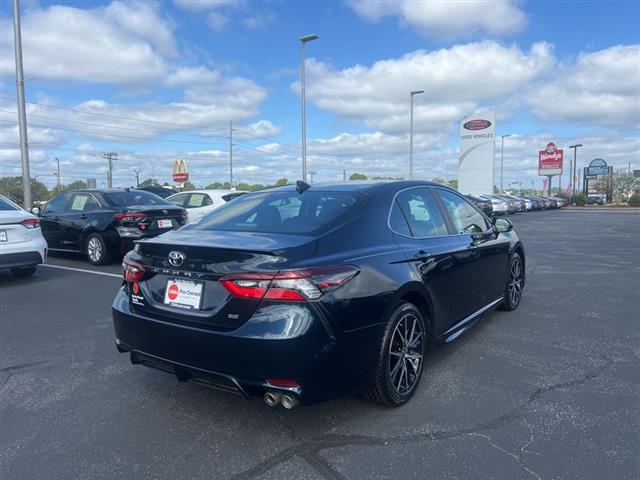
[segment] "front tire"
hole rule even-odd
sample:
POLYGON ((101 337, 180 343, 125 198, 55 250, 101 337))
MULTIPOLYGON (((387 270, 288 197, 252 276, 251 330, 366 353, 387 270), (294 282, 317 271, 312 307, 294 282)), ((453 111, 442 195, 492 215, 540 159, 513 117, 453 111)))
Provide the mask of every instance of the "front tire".
POLYGON ((11 271, 14 276, 17 277, 21 278, 30 276, 35 273, 36 269, 36 266, 32 266, 30 267, 23 267, 11 268, 11 271))
POLYGON ((382 337, 377 358, 373 386, 363 396, 369 400, 384 406, 398 407, 406 403, 414 394, 420 381, 422 373, 423 361, 427 350, 428 340, 426 324, 419 309, 411 303, 402 303, 392 311, 382 337))
POLYGON ((88 261, 93 265, 99 266, 107 264, 110 260, 110 255, 106 243, 100 234, 94 233, 87 238, 85 245, 85 251, 88 261))
POLYGON ((504 300, 500 307, 501 310, 510 311, 517 309, 521 301, 525 282, 525 272, 524 263, 521 256, 517 253, 515 253, 510 257, 507 281, 504 293, 504 300))

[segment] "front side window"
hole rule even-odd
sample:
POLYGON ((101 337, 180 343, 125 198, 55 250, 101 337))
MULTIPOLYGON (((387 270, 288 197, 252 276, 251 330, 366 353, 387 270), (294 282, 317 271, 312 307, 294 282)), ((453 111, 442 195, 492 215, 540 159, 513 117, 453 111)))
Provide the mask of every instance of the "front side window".
POLYGON ((454 224, 456 232, 460 234, 480 233, 484 232, 489 228, 484 216, 480 213, 466 200, 460 196, 452 192, 440 189, 436 189, 454 224))
POLYGON ((418 238, 447 235, 448 233, 445 222, 440 211, 435 202, 426 188, 416 188, 400 192, 396 197, 395 203, 396 203, 400 212, 394 213, 393 208, 390 220, 395 231, 394 224, 401 230, 395 230, 399 233, 403 233, 403 228, 398 213, 401 213, 408 225, 410 236, 418 238))
POLYGON ((47 202, 43 211, 43 214, 58 214, 62 213, 69 197, 67 194, 63 194, 54 198, 47 202))
POLYGON ((295 191, 285 192, 257 193, 243 196, 225 204, 207 215, 199 222, 191 227, 196 230, 205 230, 274 233, 311 234, 328 228, 352 213, 357 207, 359 197, 350 193, 316 192, 308 191, 301 194, 295 191))

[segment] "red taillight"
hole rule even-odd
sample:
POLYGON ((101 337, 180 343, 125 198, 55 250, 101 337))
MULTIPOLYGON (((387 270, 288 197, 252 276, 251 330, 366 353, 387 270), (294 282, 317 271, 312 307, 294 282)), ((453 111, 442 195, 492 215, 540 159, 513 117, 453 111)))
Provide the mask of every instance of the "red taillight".
POLYGON ((301 301, 318 299, 327 292, 344 284, 356 275, 359 271, 356 267, 346 265, 325 268, 282 271, 275 274, 261 273, 247 273, 226 275, 219 282, 234 296, 242 298, 261 300, 260 299, 291 301, 301 301))
POLYGON ((125 256, 122 263, 123 269, 123 277, 125 281, 132 282, 136 282, 140 281, 146 272, 146 271, 143 265, 137 262, 132 260, 125 256))
POLYGON ((135 213, 118 213, 113 215, 113 219, 118 221, 129 222, 134 222, 142 219, 146 217, 147 216, 143 213, 137 213, 133 212, 135 213))
POLYGON ((290 379, 275 379, 267 378, 267 383, 273 386, 279 387, 290 388, 296 388, 300 387, 300 385, 297 381, 290 379))
POLYGON ((22 225, 26 228, 32 229, 41 227, 40 226, 40 220, 36 218, 30 218, 21 222, 21 226, 22 225))

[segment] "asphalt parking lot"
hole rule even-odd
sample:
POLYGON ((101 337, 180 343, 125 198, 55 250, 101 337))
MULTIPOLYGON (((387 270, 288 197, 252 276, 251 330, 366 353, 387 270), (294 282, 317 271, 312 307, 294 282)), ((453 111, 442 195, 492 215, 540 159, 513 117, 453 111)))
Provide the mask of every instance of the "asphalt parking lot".
POLYGON ((164 479, 240 479, 391 478, 414 479, 634 479, 640 477, 640 324, 640 211, 563 211, 536 212, 511 217, 527 249, 527 284, 522 306, 514 313, 494 312, 454 343, 436 348, 430 355, 420 388, 409 405, 393 410, 375 406, 355 396, 288 411, 179 381, 158 371, 130 365, 128 356, 116 353, 109 307, 119 283, 119 264, 96 268, 74 257, 54 257, 31 278, 19 280, 0 272, 0 477, 7 479, 86 479, 109 478, 164 479), (81 268, 114 275, 87 273, 65 268, 81 268))

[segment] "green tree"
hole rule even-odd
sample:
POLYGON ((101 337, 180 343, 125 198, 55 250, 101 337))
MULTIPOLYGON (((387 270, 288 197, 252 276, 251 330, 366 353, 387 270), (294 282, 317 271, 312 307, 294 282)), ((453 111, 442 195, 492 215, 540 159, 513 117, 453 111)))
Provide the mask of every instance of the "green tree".
POLYGON ((353 173, 349 178, 349 180, 367 180, 368 178, 366 175, 358 173, 353 173))
POLYGON ((192 182, 188 181, 183 183, 183 191, 191 191, 196 189, 195 185, 192 182))
MULTIPOLYGON (((22 176, 17 176, 15 177, 6 177, 0 178, 0 193, 6 196, 20 205, 22 205, 23 199, 22 176)), ((49 197, 49 191, 43 183, 36 180, 32 179, 31 183, 32 199, 34 202, 39 201, 46 201, 49 197)))
POLYGON ((627 201, 629 197, 629 193, 632 193, 640 188, 640 178, 636 178, 633 174, 626 169, 619 169, 613 172, 612 181, 612 191, 614 200, 619 201, 627 201))
POLYGON ((442 184, 446 184, 447 183, 445 179, 441 177, 435 177, 431 179, 433 180, 431 181, 442 184))
POLYGON ((78 180, 63 186, 62 191, 64 192, 74 190, 84 189, 88 188, 88 186, 86 182, 79 180, 78 180))
POLYGON ((457 190, 458 188, 458 180, 456 179, 451 179, 446 182, 447 185, 452 188, 457 190))
POLYGON ((288 184, 289 182, 287 178, 281 178, 276 181, 275 186, 283 186, 288 184))
POLYGON ((139 183, 139 188, 148 187, 152 187, 157 185, 157 184, 153 178, 148 178, 139 183))

